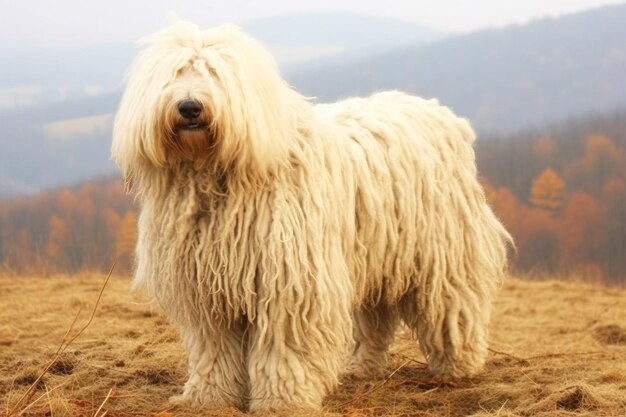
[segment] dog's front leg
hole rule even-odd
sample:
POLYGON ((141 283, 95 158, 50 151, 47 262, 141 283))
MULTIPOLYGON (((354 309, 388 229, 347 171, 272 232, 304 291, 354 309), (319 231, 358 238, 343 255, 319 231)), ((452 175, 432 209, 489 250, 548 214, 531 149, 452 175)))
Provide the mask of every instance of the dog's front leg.
POLYGON ((256 315, 249 330, 248 372, 250 379, 250 411, 265 411, 300 408, 320 408, 325 395, 335 387, 349 347, 352 341, 351 286, 340 250, 339 239, 330 240, 320 247, 320 252, 306 254, 307 246, 305 241, 298 241, 304 237, 304 233, 279 233, 278 239, 270 239, 260 266, 256 315))
POLYGON ((324 322, 314 317, 318 306, 306 312, 302 311, 304 322, 299 318, 289 316, 282 305, 276 305, 275 309, 283 312, 263 312, 250 332, 251 342, 248 361, 248 370, 250 377, 250 411, 269 411, 304 408, 320 408, 325 395, 337 384, 340 367, 345 357, 347 335, 350 331, 350 317, 337 317, 337 320, 324 322), (287 319, 277 321, 276 317, 282 315, 287 319))
POLYGON ((173 398, 172 402, 185 402, 193 406, 213 409, 234 406, 244 409, 246 405, 245 400, 247 393, 247 372, 245 368, 244 347, 242 342, 244 331, 244 325, 237 323, 228 327, 220 328, 192 327, 181 329, 181 333, 184 345, 188 355, 188 368, 189 376, 181 395, 173 398))

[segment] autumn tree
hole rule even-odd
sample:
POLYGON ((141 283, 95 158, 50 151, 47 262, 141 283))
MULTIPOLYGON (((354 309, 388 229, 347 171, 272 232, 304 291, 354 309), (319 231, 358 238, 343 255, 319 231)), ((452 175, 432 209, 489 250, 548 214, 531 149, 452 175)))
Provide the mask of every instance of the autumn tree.
POLYGON ((120 223, 117 235, 115 249, 115 261, 120 271, 129 272, 132 268, 134 257, 134 253, 137 240, 137 220, 135 212, 130 209, 123 218, 120 223))
POLYGON ((66 223, 62 219, 55 215, 50 218, 49 224, 48 239, 45 250, 47 262, 49 268, 58 269, 68 272, 68 266, 67 253, 69 241, 69 230, 66 223))
POLYGON ((77 206, 79 201, 75 194, 70 190, 64 187, 58 195, 56 201, 56 205, 61 213, 73 213, 77 206))
POLYGON ((98 214, 97 209, 93 201, 92 194, 88 193, 88 190, 92 190, 92 184, 88 183, 79 191, 78 198, 79 200, 75 209, 75 218, 74 222, 75 226, 74 233, 77 247, 75 252, 78 256, 77 260, 78 264, 78 268, 84 269, 98 264, 101 257, 101 246, 103 231, 99 224, 98 214))
POLYGON ((534 178, 530 193, 529 202, 535 207, 549 214, 554 215, 560 212, 564 202, 564 195, 565 183, 561 177, 552 169, 546 168, 543 172, 534 178))
POLYGON ((607 278, 621 284, 626 284, 626 179, 616 177, 608 181, 603 188, 602 194, 605 210, 603 218, 603 222, 600 226, 602 235, 600 240, 601 244, 598 248, 600 258, 604 269, 606 273, 607 278))
POLYGON ((591 196, 581 191, 577 191, 571 195, 564 210, 563 217, 563 221, 560 234, 562 258, 568 266, 574 266, 582 264, 589 265, 597 262, 598 256, 597 250, 600 242, 600 231, 597 227, 603 211, 598 202, 591 196))
POLYGON ((21 229, 16 233, 15 240, 11 246, 7 248, 6 252, 7 262, 12 268, 21 271, 31 271, 35 269, 34 263, 36 259, 36 254, 33 245, 32 238, 26 229, 21 229))
POLYGON ((121 217, 114 209, 104 207, 100 212, 100 220, 104 230, 103 243, 101 247, 101 252, 103 259, 102 265, 108 265, 110 266, 114 259, 115 255, 118 232, 121 224, 121 217))
POLYGON ((549 164, 554 162, 553 160, 555 156, 556 152, 556 145, 554 140, 543 137, 540 137, 533 145, 533 152, 536 157, 540 161, 545 164, 549 164))
POLYGON ((515 239, 519 234, 520 228, 522 227, 523 219, 520 214, 521 204, 518 198, 513 194, 511 190, 506 187, 501 187, 496 190, 490 187, 485 190, 490 203, 495 213, 515 239))
POLYGON ((110 267, 115 255, 121 218, 133 205, 133 199, 125 195, 118 180, 103 179, 86 182, 76 187, 47 190, 32 196, 21 196, 11 199, 0 200, 0 268, 20 273, 33 272, 43 273, 60 271, 73 273, 82 270, 105 270, 110 267))
POLYGON ((0 272, 3 268, 5 259, 5 254, 7 243, 8 242, 7 238, 9 234, 9 228, 6 220, 10 211, 10 206, 6 202, 0 201, 0 272))
POLYGON ((567 167, 565 172, 568 183, 575 188, 579 188, 590 194, 597 196, 603 185, 610 179, 624 172, 624 168, 626 164, 626 159, 624 150, 618 148, 608 136, 596 134, 588 137, 585 146, 585 152, 582 157, 571 162, 567 167))
POLYGON ((559 235, 558 233, 560 220, 548 212, 540 209, 524 207, 519 214, 522 219, 524 227, 520 228, 516 240, 518 252, 517 264, 523 271, 534 271, 552 274, 559 270, 560 264, 560 258, 559 235))

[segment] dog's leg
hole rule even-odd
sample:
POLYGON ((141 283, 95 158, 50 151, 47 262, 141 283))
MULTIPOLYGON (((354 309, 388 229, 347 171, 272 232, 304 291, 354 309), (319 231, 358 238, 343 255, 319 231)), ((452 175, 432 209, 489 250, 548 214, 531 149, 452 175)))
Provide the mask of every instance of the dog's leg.
POLYGON ((171 402, 185 402, 195 406, 210 408, 221 408, 235 406, 244 409, 247 392, 247 371, 245 367, 244 344, 244 326, 239 323, 230 328, 208 330, 204 328, 189 328, 183 329, 182 334, 183 343, 188 355, 188 367, 189 377, 184 386, 182 395, 172 398, 171 402))
MULTIPOLYGON (((250 411, 266 411, 303 408, 320 408, 325 395, 337 385, 340 371, 345 362, 346 354, 352 342, 352 316, 350 310, 351 299, 349 294, 350 288, 348 279, 339 275, 333 278, 322 273, 316 276, 307 275, 307 271, 298 274, 296 279, 286 271, 272 280, 267 279, 259 286, 257 314, 249 331, 248 371, 250 379, 250 411)), ((292 258, 285 257, 285 265, 292 258)))
POLYGON ((387 350, 393 340, 398 321, 397 312, 395 308, 380 304, 372 308, 363 308, 355 314, 354 335, 356 344, 353 354, 349 361, 347 372, 348 373, 358 377, 366 377, 379 376, 384 372, 387 359, 387 350))
POLYGON ((473 375, 482 367, 487 355, 487 343, 489 318, 491 309, 491 294, 474 293, 469 287, 456 288, 451 285, 445 284, 437 290, 436 296, 418 296, 417 291, 407 295, 401 300, 400 307, 401 316, 418 337, 421 349, 427 358, 429 370, 435 378, 444 381, 473 375))
POLYGON ((260 331, 253 335, 254 341, 249 354, 250 396, 250 411, 266 411, 305 408, 320 408, 325 395, 336 386, 341 365, 345 357, 346 343, 341 342, 351 330, 349 317, 344 323, 318 323, 313 319, 310 326, 299 329, 301 331, 296 337, 289 328, 271 330, 273 334, 266 337, 259 337, 260 331))

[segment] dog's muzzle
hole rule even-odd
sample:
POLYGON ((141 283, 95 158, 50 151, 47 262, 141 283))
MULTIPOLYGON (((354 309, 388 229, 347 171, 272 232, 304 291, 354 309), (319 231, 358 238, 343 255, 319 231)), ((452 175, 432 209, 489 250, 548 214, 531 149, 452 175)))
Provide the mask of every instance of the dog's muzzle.
POLYGON ((201 130, 206 129, 207 125, 206 123, 201 123, 198 119, 202 114, 203 109, 201 103, 195 100, 191 99, 187 99, 179 102, 177 108, 180 115, 185 121, 176 128, 179 130, 201 130))

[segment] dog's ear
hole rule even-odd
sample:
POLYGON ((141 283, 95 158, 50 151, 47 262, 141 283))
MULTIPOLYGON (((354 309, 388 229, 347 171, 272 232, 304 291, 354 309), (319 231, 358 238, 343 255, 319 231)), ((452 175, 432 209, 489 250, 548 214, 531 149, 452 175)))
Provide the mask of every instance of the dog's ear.
POLYGON ((133 192, 134 180, 132 175, 128 173, 126 173, 123 178, 123 188, 125 192, 125 193, 130 194, 133 192))
POLYGON ((113 140, 111 157, 119 167, 122 173, 123 187, 125 192, 129 194, 133 191, 135 183, 135 178, 136 174, 133 169, 133 163, 137 164, 141 162, 138 158, 139 152, 138 153, 130 140, 125 141, 120 137, 123 136, 119 131, 119 124, 114 125, 114 140, 113 140))
POLYGON ((308 119, 312 118, 312 109, 309 103, 289 86, 281 76, 277 65, 270 53, 256 40, 236 28, 225 26, 211 32, 211 37, 219 40, 224 46, 219 49, 209 47, 204 49, 205 62, 212 64, 208 72, 214 71, 217 75, 216 83, 208 93, 208 103, 217 103, 213 112, 219 138, 219 145, 216 154, 218 160, 230 173, 252 181, 260 180, 262 182, 271 176, 275 169, 289 165, 289 155, 300 150, 300 145, 297 140, 303 126, 308 125, 308 119))

